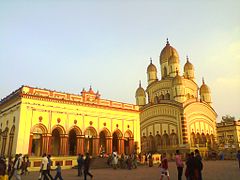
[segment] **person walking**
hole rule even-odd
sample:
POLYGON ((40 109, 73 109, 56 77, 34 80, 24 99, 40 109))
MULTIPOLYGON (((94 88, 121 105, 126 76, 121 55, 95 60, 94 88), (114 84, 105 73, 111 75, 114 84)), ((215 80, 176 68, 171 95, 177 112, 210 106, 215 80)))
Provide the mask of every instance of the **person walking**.
POLYGON ((51 172, 50 174, 52 163, 51 156, 50 153, 47 157, 48 161, 47 168, 47 176, 52 180, 53 180, 53 177, 51 176, 51 172))
POLYGON ((238 150, 237 154, 237 158, 239 166, 240 169, 240 150, 238 150))
POLYGON ((160 169, 161 177, 160 175, 160 180, 162 180, 164 176, 167 176, 167 179, 170 180, 170 177, 168 169, 168 161, 166 157, 166 153, 163 153, 162 159, 160 165, 159 164, 160 169))
POLYGON ((113 169, 117 169, 118 159, 117 155, 115 154, 113 154, 112 165, 113 165, 113 169))
POLYGON ((21 168, 23 159, 22 158, 22 154, 20 153, 19 155, 15 156, 16 158, 15 164, 13 166, 13 175, 17 180, 21 180, 21 168))
POLYGON ((41 174, 39 178, 42 179, 43 177, 44 180, 48 180, 47 173, 48 163, 48 159, 46 153, 44 153, 42 157, 42 161, 40 170, 41 174))
POLYGON ((186 165, 185 175, 187 180, 194 180, 194 154, 193 151, 190 155, 190 153, 187 154, 186 165))
POLYGON ((13 161, 11 156, 9 156, 8 161, 7 173, 10 180, 10 175, 12 178, 13 172, 12 174, 13 170, 13 161))
POLYGON ((84 180, 87 180, 87 175, 89 175, 92 179, 93 177, 93 175, 89 172, 90 164, 91 159, 90 158, 89 153, 86 153, 86 156, 84 162, 84 180))
POLYGON ((194 165, 194 170, 195 168, 194 173, 195 171, 194 175, 196 180, 202 180, 202 172, 203 166, 202 161, 202 157, 201 157, 198 149, 195 150, 194 165))
POLYGON ((84 163, 83 156, 84 155, 80 154, 79 153, 77 161, 78 165, 78 176, 82 176, 82 167, 84 163))
POLYGON ((61 175, 61 167, 59 162, 57 162, 56 165, 57 166, 56 170, 56 174, 54 180, 57 180, 59 177, 60 180, 64 180, 63 179, 61 175))
POLYGON ((2 157, 0 157, 0 179, 5 179, 6 171, 7 166, 6 163, 5 159, 2 157))
POLYGON ((179 150, 176 150, 176 158, 175 156, 176 163, 178 174, 178 180, 181 180, 182 178, 184 164, 183 163, 180 152, 179 150))

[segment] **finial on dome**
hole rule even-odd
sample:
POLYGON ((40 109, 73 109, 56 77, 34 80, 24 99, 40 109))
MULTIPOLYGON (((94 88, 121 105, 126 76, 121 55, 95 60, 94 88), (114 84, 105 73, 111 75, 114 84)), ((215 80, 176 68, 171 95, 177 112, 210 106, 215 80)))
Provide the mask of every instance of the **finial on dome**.
POLYGON ((176 68, 176 74, 178 77, 179 70, 178 72, 178 68, 176 68))
POLYGON ((169 45, 169 41, 167 37, 167 45, 169 45))
POLYGON ((152 58, 150 56, 150 64, 152 64, 152 58))
POLYGON ((141 80, 139 80, 139 87, 141 87, 141 80))
POLYGON ((204 77, 202 77, 202 84, 205 84, 204 77))
POLYGON ((92 87, 91 84, 89 90, 92 90, 92 87))
POLYGON ((187 62, 189 62, 189 58, 187 54, 186 58, 187 62))

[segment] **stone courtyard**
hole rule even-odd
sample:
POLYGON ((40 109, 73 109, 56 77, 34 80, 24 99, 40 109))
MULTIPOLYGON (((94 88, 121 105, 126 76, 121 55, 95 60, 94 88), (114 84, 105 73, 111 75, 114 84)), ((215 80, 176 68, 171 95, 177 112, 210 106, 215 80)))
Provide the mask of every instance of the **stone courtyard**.
MULTIPOLYGON (((141 165, 137 169, 129 170, 123 169, 119 169, 115 170, 111 168, 97 169, 90 169, 90 172, 94 175, 93 179, 98 180, 159 180, 160 176, 158 165, 154 165, 154 167, 150 167, 141 165)), ((203 161, 204 166, 203 173, 203 180, 240 180, 240 170, 238 167, 237 161, 230 161, 224 160, 226 161, 203 161)), ((81 180, 85 178, 81 177, 77 177, 77 169, 72 169, 70 170, 63 170, 62 175, 64 180, 75 180, 79 179, 81 180)), ((169 162, 170 180, 177 180, 177 172, 175 162, 169 162)), ((37 180, 39 173, 37 172, 31 172, 30 175, 22 176, 22 180, 37 180)), ((51 175, 55 175, 55 171, 52 171, 51 175)), ((186 178, 183 176, 183 180, 186 178)), ((92 178, 87 178, 90 179, 92 178)))

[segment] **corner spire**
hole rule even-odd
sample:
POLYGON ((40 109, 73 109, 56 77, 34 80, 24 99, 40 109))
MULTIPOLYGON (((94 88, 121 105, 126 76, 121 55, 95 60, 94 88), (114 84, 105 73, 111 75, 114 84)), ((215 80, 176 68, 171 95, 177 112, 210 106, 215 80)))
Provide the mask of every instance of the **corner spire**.
POLYGON ((167 37, 167 41, 166 45, 170 45, 168 38, 167 37))
POLYGON ((139 87, 141 87, 141 80, 139 80, 139 87))

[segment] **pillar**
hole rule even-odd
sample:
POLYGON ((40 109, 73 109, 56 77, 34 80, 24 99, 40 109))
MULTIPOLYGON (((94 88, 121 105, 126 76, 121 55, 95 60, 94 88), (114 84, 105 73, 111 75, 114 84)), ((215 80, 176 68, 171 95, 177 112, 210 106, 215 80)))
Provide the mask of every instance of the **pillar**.
POLYGON ((28 156, 32 156, 31 155, 32 146, 33 134, 30 134, 29 143, 28 152, 28 156))
POLYGON ((78 134, 77 139, 77 154, 84 154, 84 136, 79 136, 78 134))
POLYGON ((99 153, 99 138, 97 137, 93 137, 93 153, 92 151, 93 156, 97 156, 99 153))
POLYGON ((135 139, 131 138, 129 140, 129 149, 130 153, 129 151, 130 154, 133 153, 134 149, 134 140, 135 139))
POLYGON ((68 155, 68 136, 63 134, 61 134, 60 137, 60 154, 61 156, 65 156, 68 155))
POLYGON ((119 154, 124 154, 124 138, 121 138, 118 140, 119 144, 119 154))
MULTIPOLYGON (((182 131, 182 143, 184 144, 188 144, 188 136, 187 125, 186 116, 183 114, 181 114, 181 125, 182 129, 181 127, 182 131)), ((181 143, 181 141, 180 139, 178 143, 181 143)))
POLYGON ((112 137, 106 137, 106 150, 105 150, 107 154, 111 154, 112 152, 112 137))
POLYGON ((42 153, 51 154, 52 153, 51 149, 52 145, 51 142, 52 138, 52 134, 43 134, 42 137, 42 146, 41 153, 44 154, 42 153))

